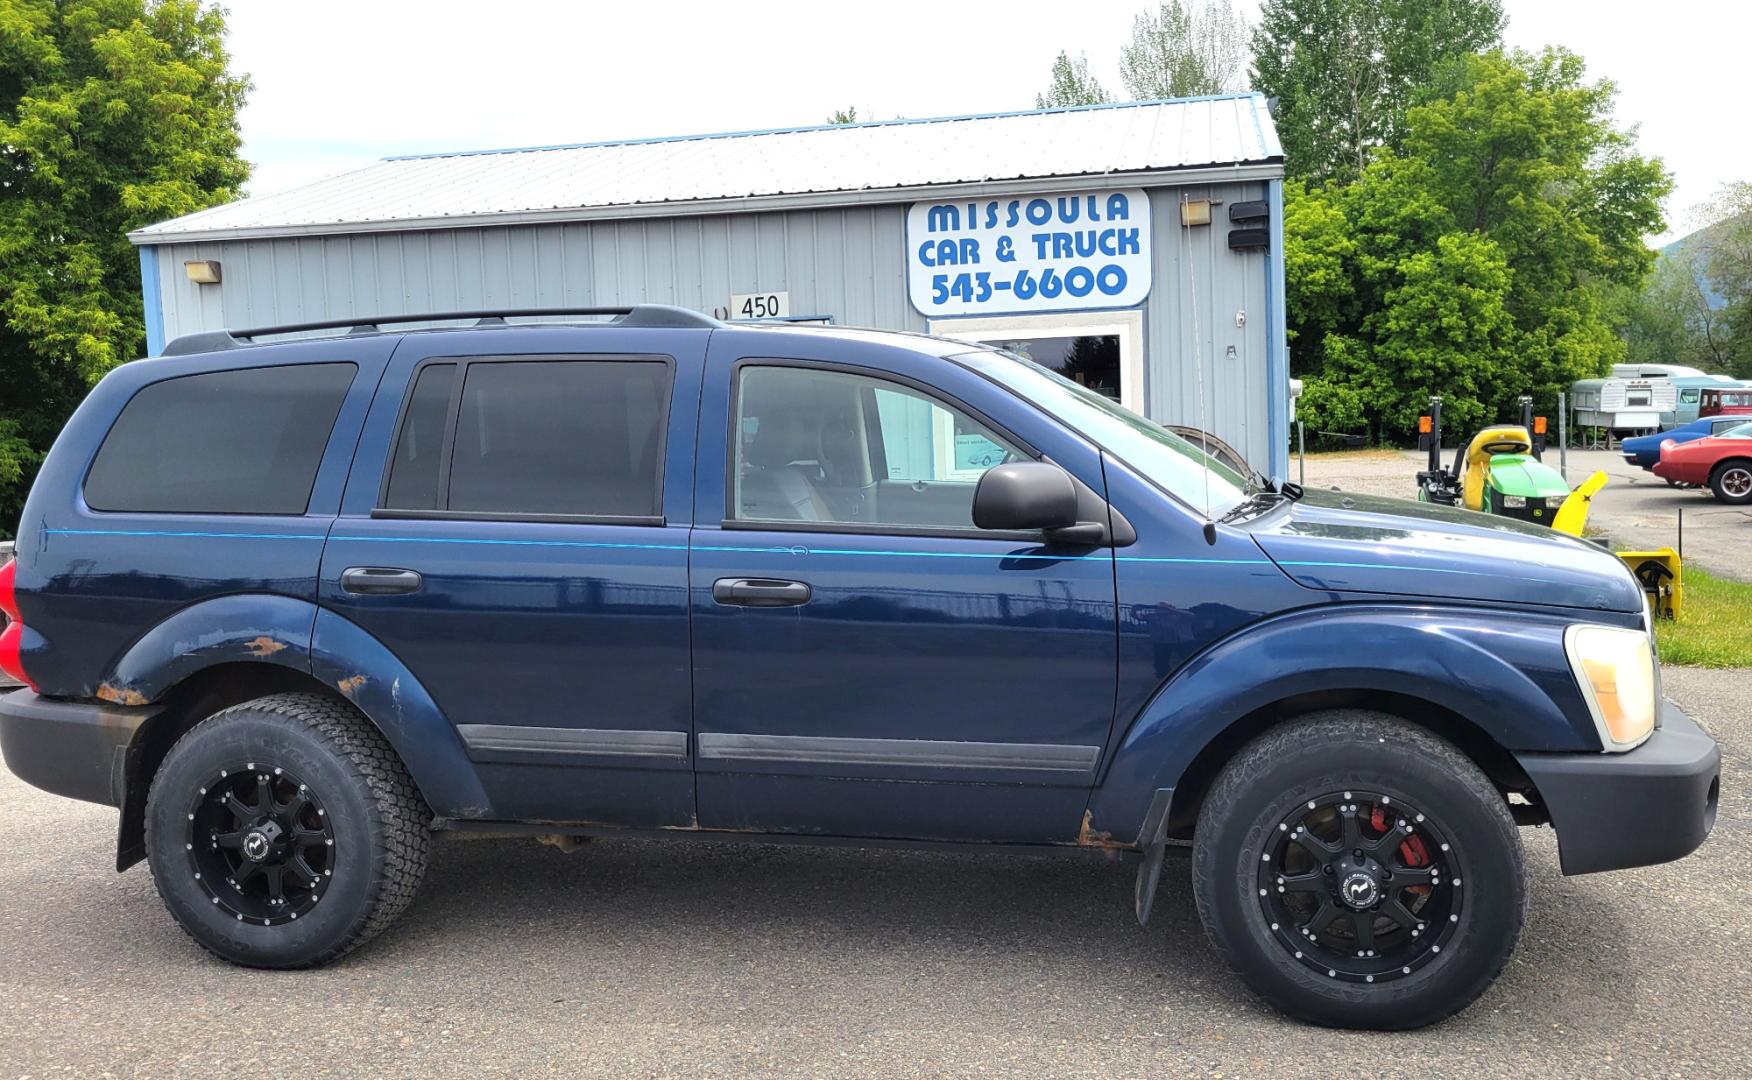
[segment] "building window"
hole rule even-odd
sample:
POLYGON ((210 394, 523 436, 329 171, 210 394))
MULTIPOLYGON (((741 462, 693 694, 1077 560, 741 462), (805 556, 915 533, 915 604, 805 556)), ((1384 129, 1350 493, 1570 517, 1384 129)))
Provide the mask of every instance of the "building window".
MULTIPOLYGON (((1081 312, 930 320, 932 334, 994 346, 1021 355, 1142 415, 1146 413, 1143 337, 1144 317, 1142 311, 1081 312)), ((1177 420, 1183 417, 1158 415, 1157 419, 1177 420)))
POLYGON ((84 487, 86 504, 98 511, 277 515, 305 514, 320 462, 341 404, 358 368, 350 362, 241 369, 186 376, 149 384, 134 395, 103 442, 84 487))

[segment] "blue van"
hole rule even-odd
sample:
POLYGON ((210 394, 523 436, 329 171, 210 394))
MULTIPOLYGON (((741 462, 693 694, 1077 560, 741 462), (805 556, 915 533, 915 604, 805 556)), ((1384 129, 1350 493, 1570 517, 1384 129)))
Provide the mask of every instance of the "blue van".
POLYGON ((679 308, 635 307, 528 325, 494 312, 421 318, 467 325, 390 331, 391 320, 196 334, 109 374, 77 409, 39 473, 1 581, 0 665, 29 685, 0 700, 0 748, 14 773, 47 791, 120 808, 118 869, 145 861, 172 916, 207 950, 243 966, 295 969, 330 962, 387 928, 415 895, 435 831, 889 843, 1096 854, 1137 861, 1136 914, 1147 917, 1167 848, 1188 848, 1198 910, 1213 942, 1248 985, 1290 1014, 1320 1023, 1382 1029, 1424 1025, 1464 1008, 1503 970, 1527 905, 1518 826, 1552 824, 1567 875, 1675 860, 1703 842, 1718 806, 1719 749, 1662 696, 1644 595, 1623 564, 1595 546, 1536 526, 1427 504, 1311 491, 1233 470, 1110 400, 1006 352, 928 337, 833 328, 725 325, 679 308))

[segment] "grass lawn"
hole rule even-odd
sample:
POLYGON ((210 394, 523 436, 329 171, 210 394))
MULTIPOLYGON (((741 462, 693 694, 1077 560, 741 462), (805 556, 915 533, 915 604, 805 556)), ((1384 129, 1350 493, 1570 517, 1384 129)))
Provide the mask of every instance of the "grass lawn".
POLYGON ((1691 565, 1683 568, 1683 607, 1677 620, 1656 620, 1655 628, 1660 659, 1664 664, 1688 665, 1715 668, 1752 667, 1752 584, 1717 578, 1691 565))

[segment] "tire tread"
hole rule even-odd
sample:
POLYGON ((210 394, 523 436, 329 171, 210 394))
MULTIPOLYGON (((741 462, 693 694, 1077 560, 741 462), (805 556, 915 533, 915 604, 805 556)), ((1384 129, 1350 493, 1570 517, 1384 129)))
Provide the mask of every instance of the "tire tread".
MULTIPOLYGON (((283 967, 307 968, 325 965, 364 945, 391 925, 413 901, 425 874, 431 852, 431 813, 402 762, 380 731, 348 702, 318 693, 284 692, 253 699, 229 707, 196 724, 178 740, 164 760, 169 760, 180 748, 236 714, 246 712, 274 714, 305 727, 326 744, 338 763, 353 773, 368 794, 382 842, 382 860, 372 868, 376 880, 367 900, 368 915, 343 939, 322 952, 283 967)), ((221 955, 197 935, 190 935, 211 953, 221 955)), ((148 812, 146 846, 151 851, 150 824, 153 816, 148 812)), ((162 898, 168 901, 154 871, 154 882, 162 898)))
MULTIPOLYGON (((1454 745, 1418 725, 1387 714, 1361 709, 1334 709, 1311 714, 1273 727, 1240 750, 1222 770, 1206 796, 1198 825, 1203 833, 1212 808, 1237 805, 1266 769, 1304 754, 1309 746, 1368 740, 1406 747, 1454 778, 1485 808, 1497 827, 1498 836, 1482 839, 1503 844, 1518 872, 1523 863, 1520 836, 1503 798, 1475 763, 1454 745)), ((1222 859, 1194 834, 1193 888, 1201 920, 1215 947, 1248 984, 1280 1010, 1303 1020, 1326 1025, 1336 1023, 1331 1012, 1310 1010, 1307 1003, 1247 971, 1240 958, 1244 955, 1212 912, 1213 904, 1225 902, 1222 859)), ((1506 945, 1478 977, 1446 994, 1437 1007, 1419 1013, 1379 1009, 1342 1025, 1398 1031, 1425 1026, 1462 1010, 1480 996, 1503 971, 1520 938, 1525 919, 1518 914, 1509 930, 1506 945)))

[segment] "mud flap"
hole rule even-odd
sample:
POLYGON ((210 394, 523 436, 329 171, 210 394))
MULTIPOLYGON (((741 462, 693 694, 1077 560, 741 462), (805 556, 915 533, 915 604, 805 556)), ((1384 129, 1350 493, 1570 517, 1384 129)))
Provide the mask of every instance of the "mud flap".
POLYGON ((1139 835, 1139 845, 1143 854, 1136 881, 1134 900, 1136 916, 1140 926, 1146 925, 1152 908, 1165 855, 1169 808, 1172 800, 1173 788, 1163 788, 1156 792, 1139 835))

